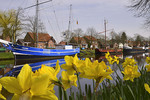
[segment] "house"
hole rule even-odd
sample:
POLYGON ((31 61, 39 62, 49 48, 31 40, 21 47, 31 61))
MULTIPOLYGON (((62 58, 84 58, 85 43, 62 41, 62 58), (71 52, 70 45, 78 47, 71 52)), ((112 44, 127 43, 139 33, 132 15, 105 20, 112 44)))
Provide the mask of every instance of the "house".
POLYGON ((72 37, 71 41, 69 42, 77 44, 82 48, 87 48, 88 47, 88 43, 86 41, 83 37, 72 37))
POLYGON ((92 36, 83 36, 83 37, 86 41, 86 42, 90 47, 91 48, 98 48, 98 43, 96 38, 92 36))
POLYGON ((18 39, 16 43, 20 45, 24 46, 24 39, 18 39))
POLYGON ((61 45, 66 45, 67 43, 68 42, 62 41, 58 44, 61 45))
MULTIPOLYGON (((54 38, 47 33, 38 33, 38 48, 55 48, 55 44, 56 42, 54 38)), ((28 32, 25 37, 24 40, 25 43, 29 43, 26 45, 34 47, 35 45, 36 47, 36 33, 34 33, 28 32)))

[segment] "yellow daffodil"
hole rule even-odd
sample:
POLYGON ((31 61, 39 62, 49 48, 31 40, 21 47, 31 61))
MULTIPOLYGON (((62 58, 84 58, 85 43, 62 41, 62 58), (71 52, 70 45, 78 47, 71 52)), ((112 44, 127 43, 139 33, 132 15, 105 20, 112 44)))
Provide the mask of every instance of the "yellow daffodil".
POLYGON ((126 61, 122 63, 123 67, 129 66, 127 65, 134 66, 136 64, 135 60, 130 58, 126 58, 125 60, 126 61))
POLYGON ((105 52, 105 57, 106 59, 109 58, 110 54, 108 51, 106 54, 105 52))
POLYGON ((147 90, 149 94, 150 92, 150 88, 148 84, 146 82, 144 85, 146 92, 147 90))
POLYGON ((4 77, 0 79, 0 82, 5 89, 9 92, 14 94, 12 98, 12 100, 57 100, 57 97, 52 92, 48 90, 48 86, 49 78, 47 74, 42 74, 38 76, 32 76, 32 71, 31 67, 27 64, 23 66, 18 76, 16 77, 18 78, 12 77, 4 77))
POLYGON ((53 84, 49 84, 48 88, 51 92, 55 93, 54 88, 55 85, 53 84))
POLYGON ((141 75, 138 71, 138 66, 132 66, 128 65, 123 69, 125 70, 121 72, 125 75, 124 76, 123 80, 131 80, 133 82, 135 77, 136 78, 137 78, 141 75))
POLYGON ((57 61, 55 69, 53 67, 45 66, 47 65, 42 65, 40 69, 37 70, 39 71, 36 71, 34 75, 37 76, 35 75, 39 75, 47 73, 48 74, 50 83, 54 83, 59 81, 57 77, 57 73, 58 74, 60 70, 59 61, 57 61))
POLYGON ((69 75, 66 71, 62 71, 62 82, 65 90, 71 87, 72 86, 76 86, 77 88, 77 85, 76 80, 77 82, 77 76, 75 75, 69 75))
POLYGON ((147 72, 150 72, 150 64, 145 66, 147 68, 147 72))
POLYGON ((71 56, 65 56, 65 59, 64 57, 66 64, 62 64, 61 67, 67 71, 70 75, 75 73, 79 72, 81 66, 83 65, 84 61, 78 59, 77 54, 73 57, 71 56))
POLYGON ((149 65, 150 63, 150 57, 146 57, 146 61, 149 65))
POLYGON ((90 62, 92 61, 88 58, 86 58, 82 66, 81 68, 80 66, 80 71, 78 72, 82 73, 83 76, 85 72, 84 69, 87 67, 92 67, 94 69, 98 63, 98 60, 93 61, 95 62, 90 62))
POLYGON ((112 57, 114 58, 111 57, 109 52, 108 51, 105 55, 105 58, 108 60, 109 64, 112 64, 116 62, 118 65, 119 63, 118 57, 114 56, 112 57))
POLYGON ((114 71, 110 71, 111 68, 109 68, 109 72, 105 63, 105 62, 101 61, 103 62, 97 63, 98 64, 93 66, 91 63, 91 66, 86 67, 83 69, 84 73, 82 73, 81 72, 80 77, 91 79, 95 79, 95 80, 99 79, 99 83, 100 83, 112 73, 114 71))
MULTIPOLYGON (((99 63, 98 60, 93 61, 95 62, 90 62, 92 61, 88 58, 86 58, 84 63, 84 67, 93 67, 91 68, 96 67, 97 64, 99 63)), ((83 67, 82 68, 83 70, 83 67)))
POLYGON ((119 59, 118 61, 119 58, 115 56, 112 58, 114 58, 112 63, 117 62, 115 63, 119 64, 119 59))
POLYGON ((7 99, 1 94, 2 89, 2 85, 0 83, 0 99, 5 100, 7 99))
POLYGON ((108 60, 109 64, 114 64, 112 63, 113 59, 112 57, 111 57, 109 52, 108 52, 105 54, 105 58, 108 60))
POLYGON ((109 75, 113 73, 113 72, 110 67, 107 67, 105 63, 106 62, 101 61, 103 62, 98 63, 94 62, 96 63, 92 65, 91 63, 91 65, 84 68, 83 69, 83 73, 80 74, 80 77, 85 78, 92 79, 96 80, 96 86, 95 91, 99 83, 101 83, 105 78, 108 79, 112 80, 112 77, 109 75))

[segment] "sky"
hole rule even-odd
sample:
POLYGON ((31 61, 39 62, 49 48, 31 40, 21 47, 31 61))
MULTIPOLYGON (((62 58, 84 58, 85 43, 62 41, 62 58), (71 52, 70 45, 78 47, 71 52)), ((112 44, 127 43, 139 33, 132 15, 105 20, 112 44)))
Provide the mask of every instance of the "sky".
MULTIPOLYGON (((74 30, 78 28, 81 28, 85 33, 88 27, 89 28, 95 28, 97 32, 101 32, 104 31, 104 20, 107 20, 107 29, 115 29, 113 30, 117 33, 123 32, 122 31, 126 32, 127 35, 132 37, 136 34, 139 34, 145 37, 149 37, 150 35, 150 34, 147 30, 143 28, 143 24, 144 20, 143 18, 138 18, 134 16, 134 12, 130 11, 128 7, 126 6, 129 6, 130 2, 129 0, 53 0, 47 3, 39 5, 39 17, 42 21, 46 27, 46 31, 52 36, 54 37, 58 44, 63 38, 62 37, 62 32, 68 29, 70 12, 70 5, 72 5, 71 10, 71 26, 70 30, 74 30), (76 24, 76 21, 78 21, 78 24, 76 24)), ((0 6, 0 10, 3 11, 7 11, 11 9, 18 9, 18 7, 25 8, 34 5, 36 2, 36 0, 1 0, 0 6)), ((25 15, 30 16, 34 16, 35 14, 35 7, 31 7, 33 8, 27 9, 24 11, 25 15)), ((43 2, 48 0, 39 0, 39 2, 43 2)))

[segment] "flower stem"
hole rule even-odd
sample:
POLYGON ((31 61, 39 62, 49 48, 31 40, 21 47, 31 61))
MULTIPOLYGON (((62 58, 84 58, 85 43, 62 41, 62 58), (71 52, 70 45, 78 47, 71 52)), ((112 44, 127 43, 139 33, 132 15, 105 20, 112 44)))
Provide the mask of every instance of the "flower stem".
POLYGON ((81 84, 80 85, 79 73, 77 73, 77 78, 79 87, 78 88, 80 92, 80 97, 82 95, 81 84))

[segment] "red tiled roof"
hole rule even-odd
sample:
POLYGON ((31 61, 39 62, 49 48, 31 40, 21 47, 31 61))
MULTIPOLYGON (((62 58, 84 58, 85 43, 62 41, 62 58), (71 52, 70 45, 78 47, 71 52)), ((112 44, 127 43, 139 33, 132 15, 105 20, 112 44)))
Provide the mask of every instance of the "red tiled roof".
POLYGON ((89 40, 97 41, 96 40, 96 38, 89 36, 83 36, 89 40))
POLYGON ((67 43, 65 41, 61 41, 59 44, 65 45, 67 43))
POLYGON ((81 37, 73 37, 75 41, 78 41, 78 39, 82 41, 85 41, 85 39, 81 37))
MULTIPOLYGON (((38 41, 41 42, 45 42, 49 41, 52 37, 47 33, 38 33, 38 41)), ((32 39, 34 39, 34 35, 37 33, 34 33, 28 32, 29 36, 30 35, 32 39)))

